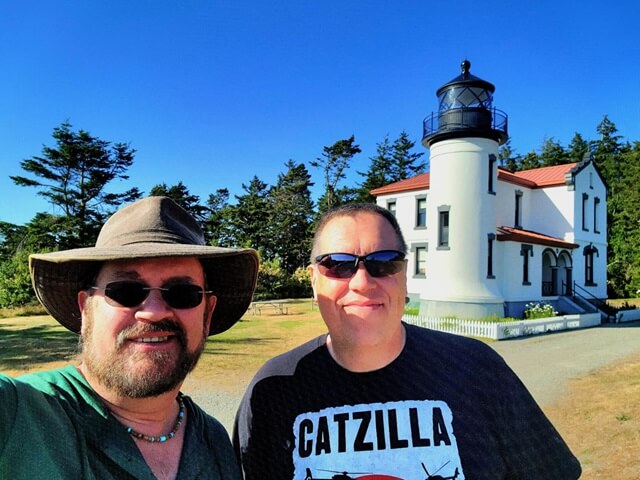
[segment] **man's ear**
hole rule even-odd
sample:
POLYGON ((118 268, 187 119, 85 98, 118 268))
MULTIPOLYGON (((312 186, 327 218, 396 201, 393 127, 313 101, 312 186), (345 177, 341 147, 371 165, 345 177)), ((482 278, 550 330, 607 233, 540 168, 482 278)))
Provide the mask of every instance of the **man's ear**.
POLYGON ((206 321, 205 330, 207 332, 209 332, 210 326, 212 319, 213 312, 217 303, 217 297, 214 295, 208 295, 206 299, 207 303, 207 317, 206 321))
POLYGON ((81 315, 82 316, 84 316, 84 312, 88 307, 87 303, 90 297, 90 294, 85 290, 80 290, 77 295, 77 299, 78 305, 81 315))
POLYGON ((317 281, 317 272, 313 265, 309 265, 309 267, 308 268, 311 282, 311 286, 313 291, 313 299, 317 301, 316 283, 317 281))

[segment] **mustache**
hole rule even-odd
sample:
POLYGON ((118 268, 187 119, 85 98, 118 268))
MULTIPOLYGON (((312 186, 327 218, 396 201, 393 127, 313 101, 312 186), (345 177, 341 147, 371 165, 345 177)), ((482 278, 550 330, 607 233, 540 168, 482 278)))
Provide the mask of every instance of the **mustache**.
POLYGON ((186 335, 184 331, 177 322, 170 320, 162 320, 160 321, 148 324, 138 324, 127 327, 118 334, 116 344, 117 348, 122 347, 127 340, 132 337, 159 332, 165 332, 174 333, 182 346, 186 346, 186 335))

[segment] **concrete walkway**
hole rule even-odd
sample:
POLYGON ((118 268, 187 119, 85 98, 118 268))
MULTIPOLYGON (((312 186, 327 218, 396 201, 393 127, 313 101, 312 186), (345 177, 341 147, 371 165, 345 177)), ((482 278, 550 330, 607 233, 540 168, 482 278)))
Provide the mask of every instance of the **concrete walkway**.
POLYGON ((544 407, 558 400, 565 393, 569 380, 582 377, 599 368, 636 354, 640 354, 640 321, 620 324, 609 324, 587 329, 561 332, 538 336, 494 342, 492 346, 505 360, 518 375, 540 405, 544 407))

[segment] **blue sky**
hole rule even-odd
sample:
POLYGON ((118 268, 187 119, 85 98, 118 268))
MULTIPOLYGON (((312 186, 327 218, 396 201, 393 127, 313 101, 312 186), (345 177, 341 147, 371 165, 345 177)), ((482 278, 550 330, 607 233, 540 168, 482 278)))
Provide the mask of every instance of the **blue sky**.
POLYGON ((323 176, 308 163, 321 155, 323 147, 354 134, 363 152, 354 158, 347 183, 354 185, 363 179, 355 172, 366 171, 378 144, 387 135, 393 140, 405 129, 421 150, 422 119, 438 108, 434 91, 460 73, 459 64, 466 57, 472 62, 471 73, 495 84, 494 106, 508 113, 511 144, 518 154, 537 149, 551 136, 566 146, 577 131, 587 139, 595 139, 597 125, 606 113, 626 140, 640 140, 640 43, 637 39, 638 2, 562 1, 512 2, 397 0, 178 1, 152 0, 25 0, 0 2, 0 220, 24 224, 38 211, 54 211, 32 188, 14 186, 8 175, 21 175, 20 160, 41 154, 42 145, 53 146, 52 130, 66 120, 104 140, 129 143, 137 152, 129 182, 112 183, 109 190, 120 191, 135 185, 146 193, 154 184, 182 182, 203 200, 221 187, 238 196, 254 176, 273 186, 288 160, 306 164, 316 184, 314 196, 319 194, 323 176))

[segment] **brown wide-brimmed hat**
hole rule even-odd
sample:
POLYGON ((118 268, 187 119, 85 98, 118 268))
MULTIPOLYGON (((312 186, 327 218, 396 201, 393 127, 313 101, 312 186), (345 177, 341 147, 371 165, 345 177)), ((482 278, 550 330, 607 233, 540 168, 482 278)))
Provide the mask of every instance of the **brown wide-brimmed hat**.
POLYGON ((62 325, 75 333, 79 333, 81 328, 81 316, 77 301, 78 292, 88 287, 102 262, 118 260, 173 257, 193 257, 199 259, 204 268, 208 286, 217 299, 210 328, 209 335, 225 331, 238 321, 250 305, 257 280, 259 262, 257 252, 249 248, 240 249, 209 246, 205 244, 204 237, 198 224, 190 214, 168 197, 153 196, 140 200, 121 209, 111 216, 103 226, 94 247, 81 248, 44 254, 32 254, 29 259, 30 270, 34 289, 39 300, 50 314, 62 325))

